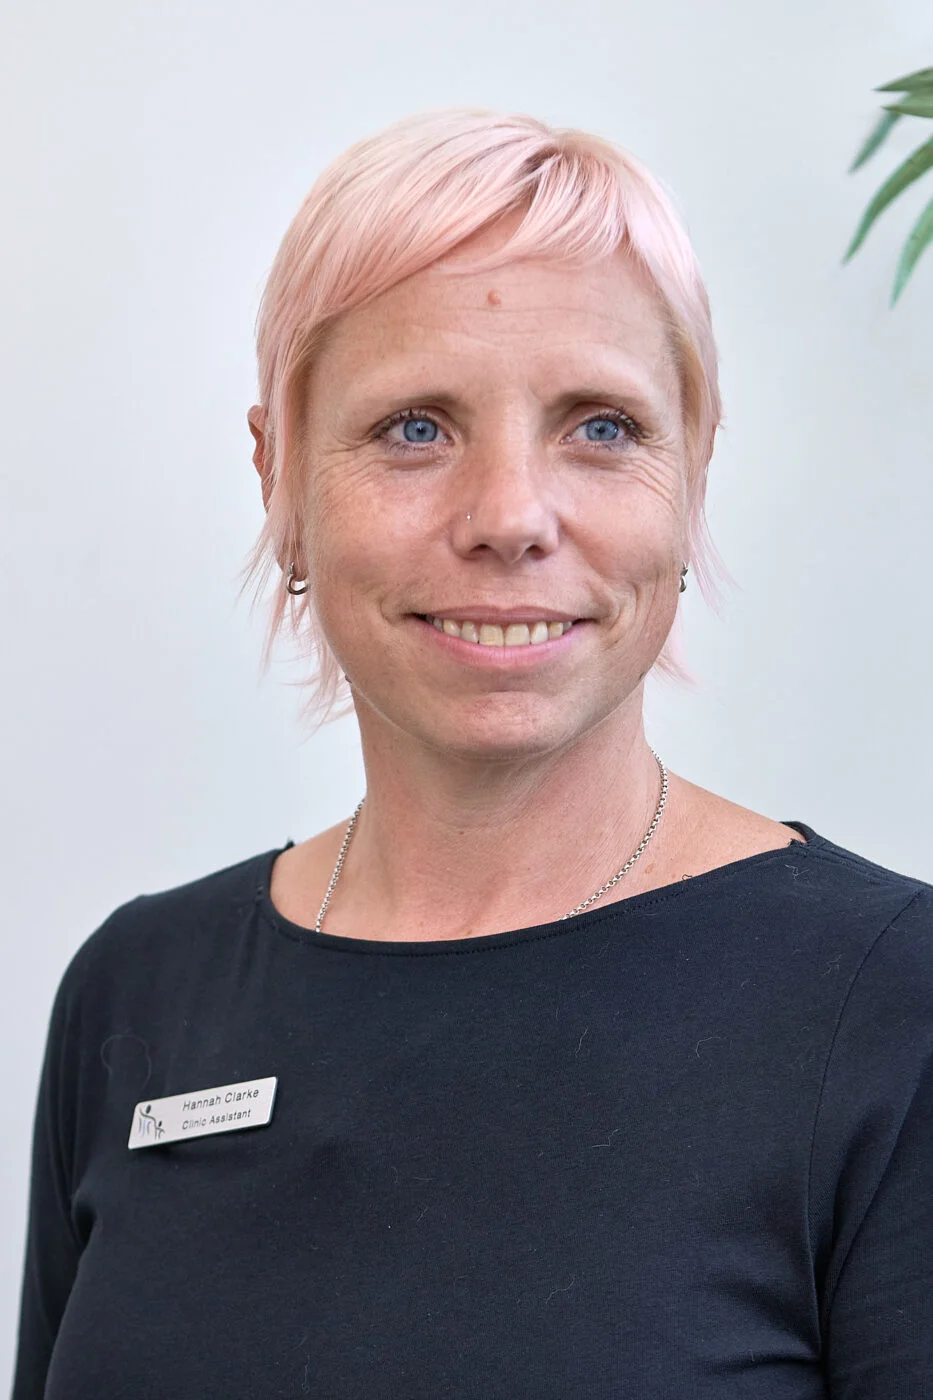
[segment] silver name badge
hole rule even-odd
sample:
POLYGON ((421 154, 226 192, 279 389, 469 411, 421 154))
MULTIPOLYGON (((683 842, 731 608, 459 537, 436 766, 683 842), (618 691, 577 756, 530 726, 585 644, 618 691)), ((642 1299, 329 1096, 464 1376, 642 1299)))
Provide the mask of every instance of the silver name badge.
POLYGON ((128 1143, 130 1149, 143 1148, 185 1139, 265 1125, 271 1118, 278 1077, 269 1077, 140 1102, 135 1107, 128 1143))

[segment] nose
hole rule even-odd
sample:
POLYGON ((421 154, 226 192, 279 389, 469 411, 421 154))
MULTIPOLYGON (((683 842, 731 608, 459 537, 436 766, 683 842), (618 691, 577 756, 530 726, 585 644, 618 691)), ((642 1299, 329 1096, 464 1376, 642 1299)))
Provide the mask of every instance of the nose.
POLYGON ((543 557, 555 552, 559 541, 559 518, 543 447, 530 440, 518 441, 514 431, 501 441, 480 447, 463 463, 453 506, 453 545, 459 554, 466 556, 488 551, 507 565, 514 565, 525 557, 543 557))

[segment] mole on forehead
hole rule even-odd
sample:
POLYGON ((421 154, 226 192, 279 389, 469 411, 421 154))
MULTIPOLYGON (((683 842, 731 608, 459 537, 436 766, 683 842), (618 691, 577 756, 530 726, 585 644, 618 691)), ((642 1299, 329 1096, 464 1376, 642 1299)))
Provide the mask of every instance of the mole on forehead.
POLYGON ((497 290, 491 289, 487 295, 487 301, 490 306, 500 306, 502 300, 501 295, 497 290))

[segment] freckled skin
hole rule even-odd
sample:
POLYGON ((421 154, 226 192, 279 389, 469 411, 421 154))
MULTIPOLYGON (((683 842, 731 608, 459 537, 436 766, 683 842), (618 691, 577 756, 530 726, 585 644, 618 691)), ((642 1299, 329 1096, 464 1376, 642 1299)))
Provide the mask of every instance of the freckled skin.
MULTIPOLYGON (((324 630, 353 686, 361 726, 387 722, 431 747, 488 758, 549 753, 565 747, 629 702, 633 717, 640 708, 641 682, 667 638, 676 611, 684 532, 684 443, 678 380, 652 290, 637 269, 621 254, 583 268, 529 261, 502 267, 494 289, 482 275, 427 269, 337 323, 313 366, 307 383, 307 565, 324 630), (410 626, 412 613, 486 601, 503 608, 540 603, 588 620, 573 663, 511 679, 469 673, 428 652, 410 626), (397 456, 372 431, 389 413, 416 406, 438 427, 434 441, 419 445, 418 455, 397 456), (619 448, 588 442, 585 421, 607 408, 621 408, 645 428, 641 443, 619 434, 619 448), (557 401, 578 387, 599 387, 599 396, 557 401)), ((403 424, 389 430, 391 443, 404 443, 403 424)))

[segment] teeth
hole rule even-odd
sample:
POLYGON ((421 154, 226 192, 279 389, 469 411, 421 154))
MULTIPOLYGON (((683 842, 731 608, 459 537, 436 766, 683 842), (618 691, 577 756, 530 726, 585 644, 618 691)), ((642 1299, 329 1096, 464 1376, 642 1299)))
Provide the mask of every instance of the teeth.
POLYGON ((498 624, 466 622, 461 624, 454 620, 430 617, 431 624, 444 634, 484 646, 518 646, 537 645, 562 636, 574 625, 570 622, 548 621, 541 620, 532 624, 509 624, 504 628, 498 624))

